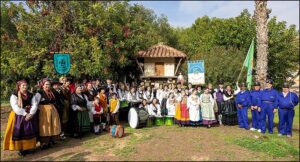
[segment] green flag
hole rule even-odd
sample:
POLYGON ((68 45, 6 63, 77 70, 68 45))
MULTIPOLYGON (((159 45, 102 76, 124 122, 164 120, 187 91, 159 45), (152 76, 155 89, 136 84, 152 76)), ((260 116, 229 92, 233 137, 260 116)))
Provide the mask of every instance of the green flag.
POLYGON ((247 69, 247 86, 249 90, 251 89, 252 81, 252 74, 253 64, 254 48, 254 40, 252 40, 252 42, 250 46, 245 60, 243 66, 245 66, 247 69))

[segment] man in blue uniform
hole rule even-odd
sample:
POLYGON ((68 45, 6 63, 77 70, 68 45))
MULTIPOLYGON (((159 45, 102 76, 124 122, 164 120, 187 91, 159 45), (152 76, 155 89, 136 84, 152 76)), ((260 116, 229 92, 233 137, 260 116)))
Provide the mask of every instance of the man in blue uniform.
POLYGON ((273 128, 274 122, 273 124, 274 117, 274 113, 276 112, 278 105, 278 94, 277 90, 273 89, 273 81, 269 79, 267 81, 266 87, 267 88, 262 91, 261 104, 261 117, 262 121, 261 126, 261 130, 263 134, 266 132, 266 116, 268 116, 268 132, 271 134, 273 134, 273 128))
POLYGON ((252 128, 249 130, 253 131, 258 130, 256 131, 261 132, 261 114, 261 96, 262 92, 260 88, 260 84, 259 82, 255 82, 254 86, 254 90, 253 90, 250 92, 251 96, 251 104, 252 122, 252 128))
POLYGON ((285 83, 283 84, 282 93, 279 94, 278 98, 279 116, 279 136, 286 135, 288 136, 286 137, 291 137, 292 135, 292 127, 294 115, 295 114, 294 107, 298 104, 299 100, 298 96, 294 92, 290 92, 288 83, 285 83))
POLYGON ((238 123, 240 128, 244 128, 248 130, 249 130, 248 115, 248 107, 251 106, 251 101, 250 92, 247 90, 246 85, 245 83, 242 83, 240 87, 241 89, 242 90, 238 93, 235 102, 236 100, 237 107, 238 123))

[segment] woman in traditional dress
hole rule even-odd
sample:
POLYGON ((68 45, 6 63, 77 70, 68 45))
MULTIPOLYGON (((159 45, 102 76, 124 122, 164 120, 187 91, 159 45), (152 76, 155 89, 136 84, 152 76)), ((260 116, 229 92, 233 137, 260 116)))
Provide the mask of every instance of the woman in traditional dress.
POLYGON ((143 98, 144 93, 144 89, 142 85, 140 85, 137 92, 137 97, 139 101, 141 101, 145 98, 143 98))
POLYGON ((164 89, 162 93, 162 100, 160 104, 161 106, 161 115, 163 116, 167 114, 167 112, 166 105, 169 94, 168 86, 166 85, 165 84, 164 89))
POLYGON ((237 123, 237 110, 234 98, 234 91, 230 88, 232 87, 228 85, 224 93, 224 107, 222 111, 222 123, 225 125, 236 125, 237 123))
POLYGON ((71 120, 73 121, 74 131, 73 133, 74 137, 82 136, 84 134, 82 133, 89 132, 90 130, 90 122, 89 115, 88 111, 89 111, 87 103, 88 101, 87 97, 82 91, 80 84, 77 84, 75 87, 75 92, 76 93, 72 94, 71 101, 72 111, 72 116, 71 120))
POLYGON ((181 93, 177 96, 176 101, 175 118, 174 116, 175 120, 175 123, 179 125, 181 125, 180 120, 181 122, 181 103, 182 99, 185 94, 185 91, 183 91, 185 90, 181 91, 181 93))
POLYGON ((93 114, 92 110, 94 99, 97 95, 97 91, 96 93, 93 88, 92 82, 86 82, 86 91, 84 91, 84 93, 87 97, 88 101, 87 99, 87 105, 89 110, 88 114, 89 112, 90 125, 90 129, 92 133, 93 131, 94 124, 93 121, 94 123, 93 118, 93 114))
POLYGON ((174 116, 175 114, 176 102, 174 93, 171 93, 169 98, 168 99, 166 104, 166 108, 168 112, 167 113, 168 116, 174 116))
POLYGON ((203 122, 203 125, 206 125, 208 129, 209 128, 210 128, 212 124, 216 123, 216 120, 213 107, 215 102, 212 96, 209 91, 209 88, 206 88, 204 92, 205 93, 200 96, 201 108, 201 110, 203 122))
MULTIPOLYGON (((60 80, 60 81, 62 84, 61 88, 60 86, 61 91, 63 94, 64 102, 63 115, 61 123, 62 123, 61 127, 62 131, 61 136, 62 139, 65 139, 65 135, 64 132, 66 132, 68 120, 69 118, 70 103, 71 97, 71 92, 69 88, 70 82, 70 80, 69 79, 65 77, 61 77, 60 80)), ((69 129, 71 129, 70 127, 69 129)))
POLYGON ((189 116, 189 112, 187 108, 187 105, 188 97, 185 93, 182 97, 182 99, 180 103, 180 112, 181 110, 180 119, 180 125, 182 126, 186 126, 190 124, 189 122, 190 120, 189 116))
POLYGON ((103 114, 101 114, 101 122, 102 122, 101 124, 105 126, 106 131, 108 131, 109 119, 109 115, 107 103, 107 99, 105 91, 105 87, 100 87, 99 90, 100 91, 98 95, 96 96, 99 97, 100 101, 100 104, 103 109, 103 114))
POLYGON ((57 105, 57 100, 52 90, 51 89, 51 85, 50 81, 46 78, 40 82, 40 86, 41 88, 35 96, 37 104, 38 102, 39 104, 39 139, 41 144, 41 148, 43 149, 47 148, 57 140, 61 132, 61 127, 59 115, 55 106, 57 105))
POLYGON ((194 89, 191 95, 189 96, 187 104, 187 107, 189 111, 190 123, 190 125, 195 126, 200 125, 200 100, 199 96, 196 95, 196 93, 197 93, 195 89, 194 89))
POLYGON ((148 86, 146 92, 145 90, 143 98, 146 99, 148 104, 152 103, 153 97, 154 99, 153 92, 150 86, 148 86))
POLYGON ((10 99, 10 103, 12 110, 9 116, 5 134, 3 140, 3 150, 19 151, 19 155, 23 155, 27 154, 29 150, 36 148, 36 142, 38 134, 38 123, 36 114, 37 108, 37 104, 35 99, 32 93, 28 92, 27 82, 25 80, 17 81, 17 88, 16 92, 11 95, 10 99))
POLYGON ((150 105, 149 105, 147 110, 150 116, 156 116, 154 117, 161 116, 161 109, 160 104, 159 104, 157 99, 155 97, 150 105))
POLYGON ((156 92, 156 97, 158 100, 160 105, 161 103, 162 105, 163 93, 163 85, 161 84, 160 83, 159 87, 156 92))
POLYGON ((100 99, 97 97, 95 97, 93 102, 92 109, 93 114, 94 128, 94 132, 97 136, 98 135, 101 133, 102 129, 101 128, 103 127, 100 127, 101 123, 101 114, 103 114, 103 109, 100 104, 100 99))

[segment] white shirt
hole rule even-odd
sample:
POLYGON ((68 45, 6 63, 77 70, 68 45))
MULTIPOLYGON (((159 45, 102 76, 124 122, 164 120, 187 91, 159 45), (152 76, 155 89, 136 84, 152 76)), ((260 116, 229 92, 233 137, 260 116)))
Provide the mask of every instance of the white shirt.
MULTIPOLYGON (((17 96, 13 94, 12 96, 11 94, 10 100, 10 104, 14 112, 18 115, 26 116, 29 113, 26 113, 25 109, 19 107, 18 104, 18 98, 17 96)), ((34 115, 36 113, 38 106, 38 102, 37 104, 36 100, 34 95, 31 101, 31 108, 29 114, 34 115)))
POLYGON ((157 116, 161 116, 161 109, 159 104, 156 104, 155 106, 151 103, 148 107, 148 110, 147 110, 149 114, 150 115, 157 116), (157 113, 154 112, 155 108, 157 111, 157 113), (156 108, 154 107, 156 106, 156 108))

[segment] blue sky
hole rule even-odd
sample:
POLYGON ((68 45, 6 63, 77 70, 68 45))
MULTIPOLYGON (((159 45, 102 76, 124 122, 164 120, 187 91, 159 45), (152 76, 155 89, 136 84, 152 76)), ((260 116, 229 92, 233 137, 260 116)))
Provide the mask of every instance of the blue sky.
MULTIPOLYGON (((129 3, 135 3, 140 4, 144 6, 153 10, 158 15, 163 14, 167 16, 169 21, 172 26, 177 27, 188 27, 192 25, 196 18, 201 17, 205 15, 212 17, 225 18, 234 17, 240 14, 243 9, 247 9, 253 15, 255 7, 254 1, 132 1, 129 3)), ((268 8, 272 9, 271 16, 276 16, 279 21, 286 21, 287 25, 294 24, 298 27, 296 28, 299 29, 299 1, 268 1, 268 8)))
MULTIPOLYGON (((137 3, 142 5, 153 10, 158 16, 162 14, 168 17, 169 23, 174 27, 188 27, 192 25, 195 20, 199 17, 206 15, 210 17, 227 18, 234 17, 240 14, 243 9, 247 9, 253 15, 255 7, 254 1, 130 1, 131 4, 137 3)), ((295 24, 298 30, 299 28, 299 1, 268 1, 268 8, 272 9, 271 17, 276 16, 278 21, 286 21, 288 25, 295 24)), ((21 1, 15 1, 16 4, 21 1)))

